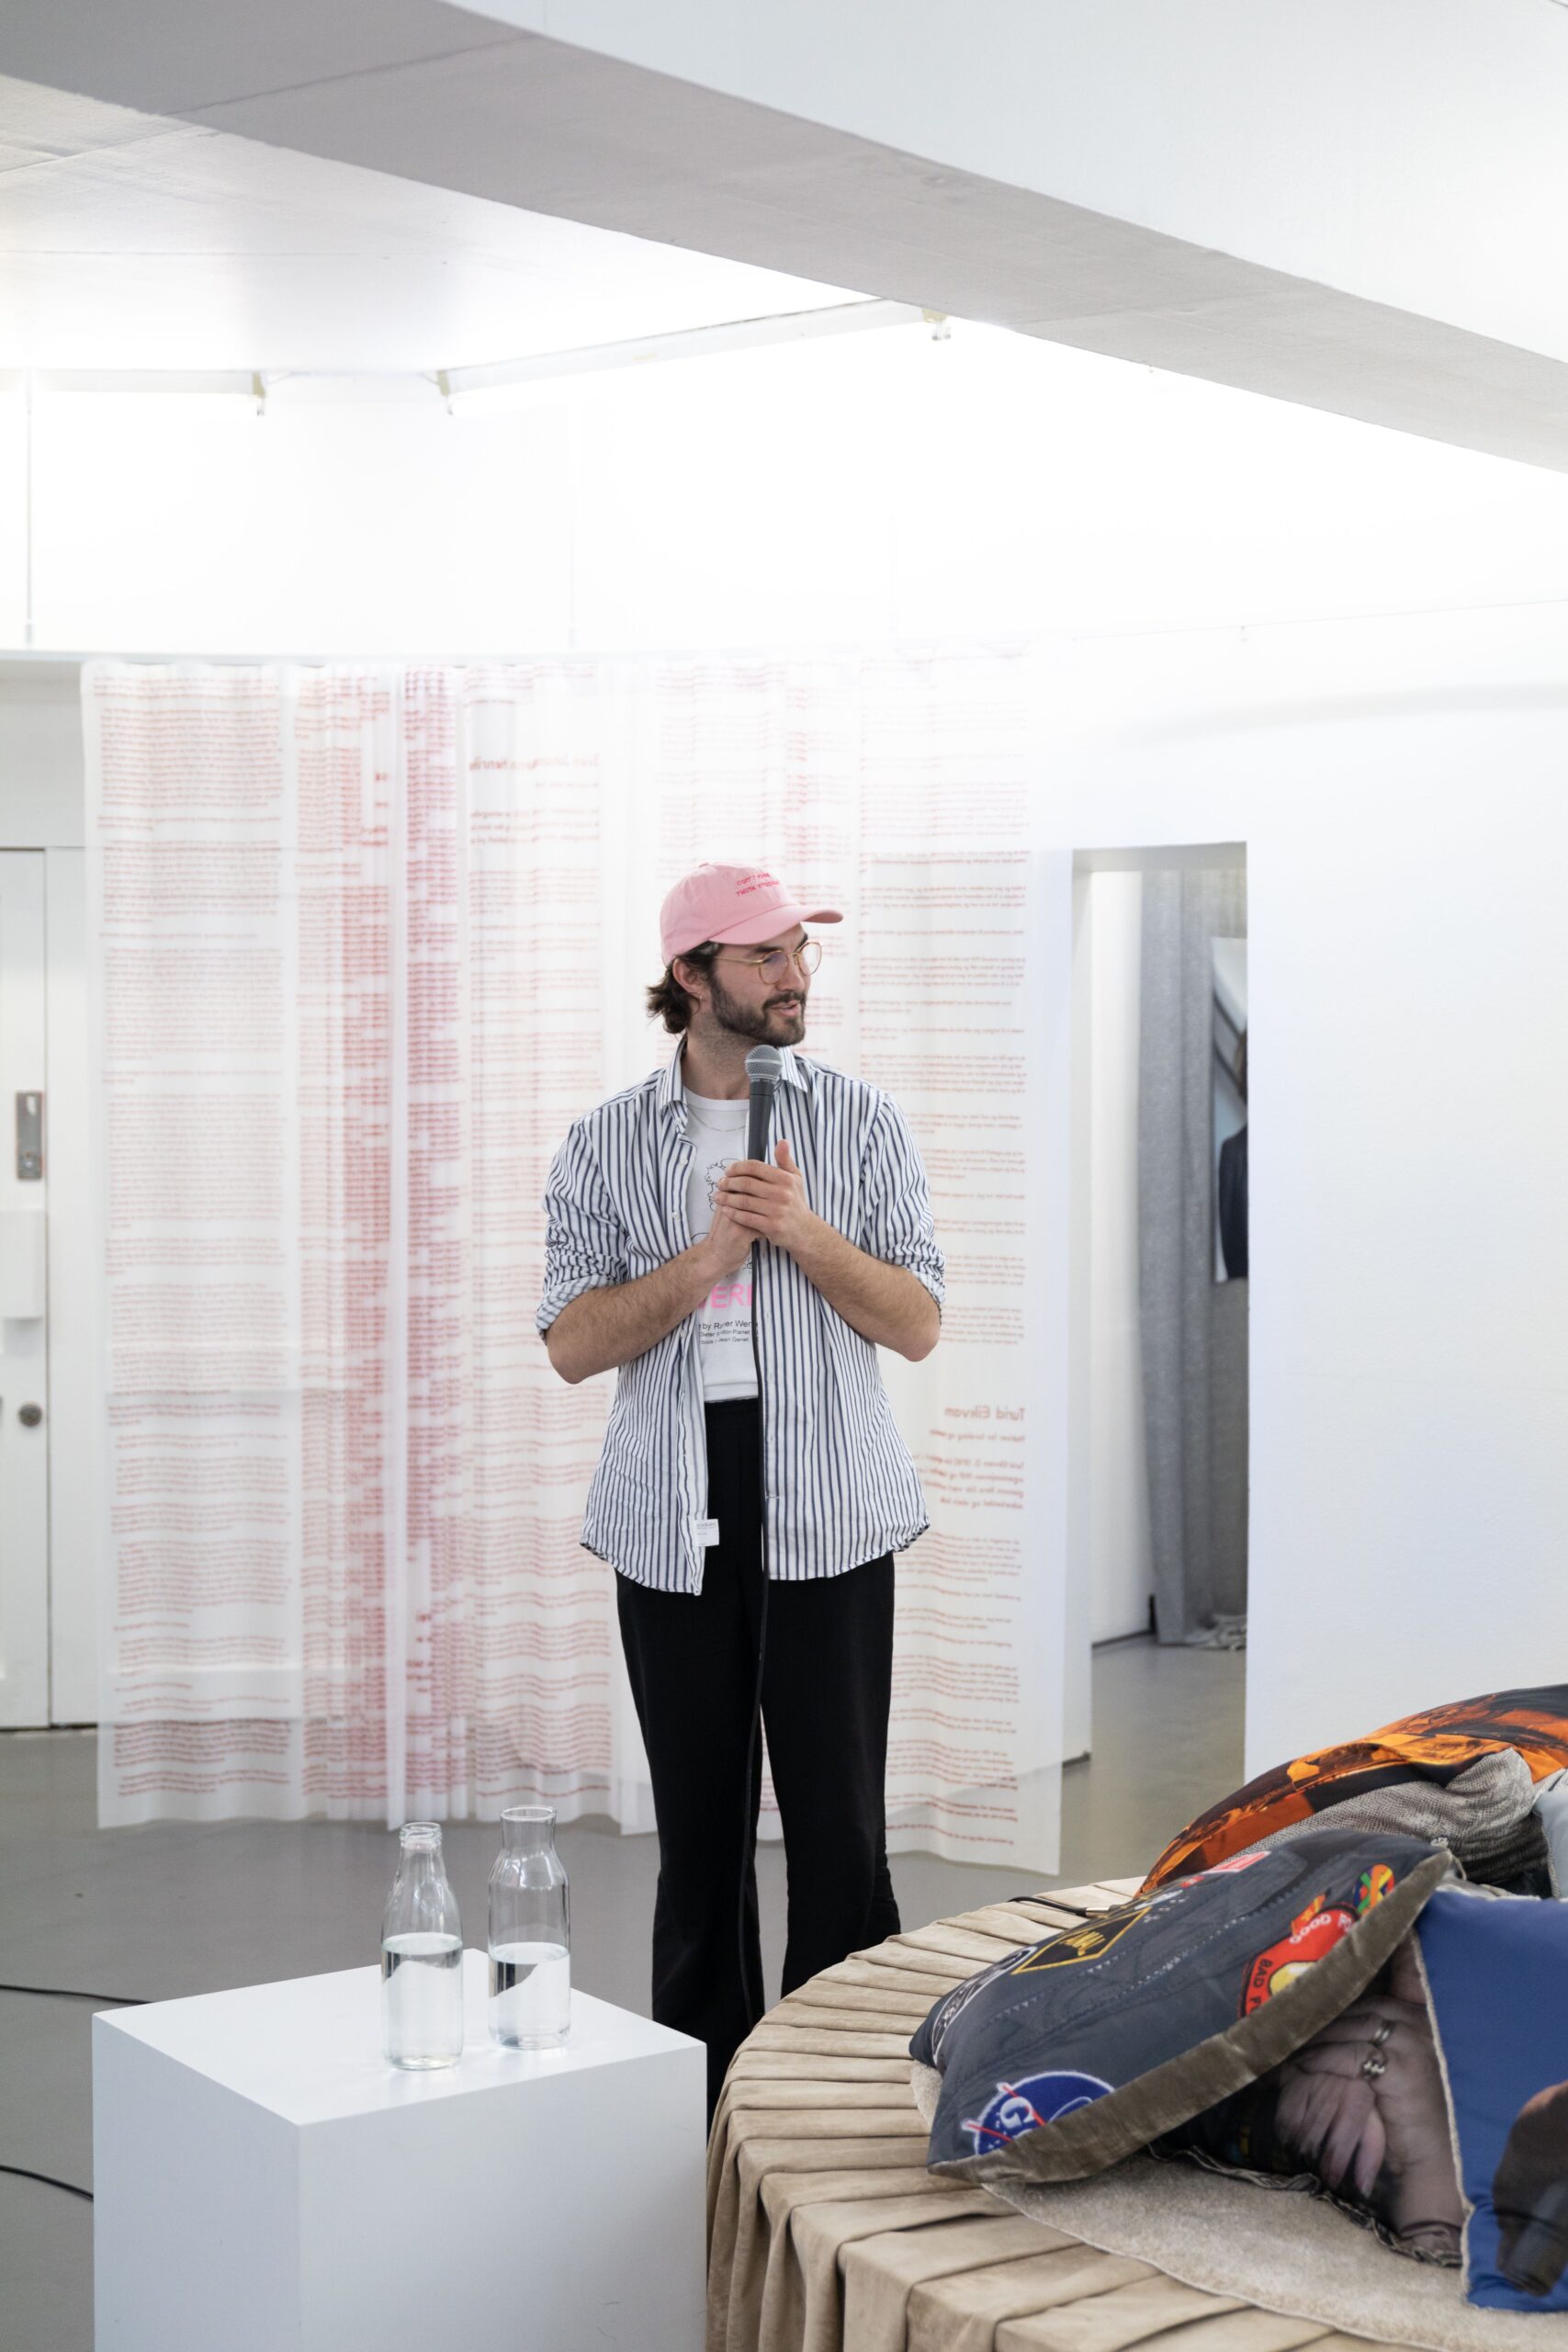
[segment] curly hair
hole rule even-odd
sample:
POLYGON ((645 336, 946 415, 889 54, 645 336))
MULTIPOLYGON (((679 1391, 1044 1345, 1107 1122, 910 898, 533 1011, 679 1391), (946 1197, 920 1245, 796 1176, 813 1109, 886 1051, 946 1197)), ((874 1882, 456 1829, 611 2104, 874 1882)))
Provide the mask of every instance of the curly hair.
POLYGON ((687 951, 666 966, 660 980, 646 988, 648 1016, 661 1018, 666 1031, 678 1035, 689 1029, 695 1001, 674 977, 674 960, 684 960, 705 973, 710 973, 719 952, 718 944, 709 940, 687 951))

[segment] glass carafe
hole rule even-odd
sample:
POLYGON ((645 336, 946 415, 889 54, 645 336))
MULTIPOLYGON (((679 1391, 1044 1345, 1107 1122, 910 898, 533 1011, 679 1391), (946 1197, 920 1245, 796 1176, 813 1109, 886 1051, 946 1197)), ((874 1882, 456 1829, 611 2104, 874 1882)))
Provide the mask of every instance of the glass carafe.
POLYGON ((570 2026, 570 1983, 569 1886, 555 1844, 556 1811, 546 1804, 508 1807, 502 1815, 503 1845, 489 1881, 489 1938, 490 2028, 493 2040, 505 2046, 525 2049, 547 2048, 564 2041, 570 2026))
POLYGON ((389 2062, 416 2071, 447 2066, 458 2061, 463 2042, 462 1941, 458 1908, 445 1871, 441 1827, 436 1824, 409 1823, 400 1829, 398 1868, 384 1915, 381 1945, 383 2050, 389 2062))

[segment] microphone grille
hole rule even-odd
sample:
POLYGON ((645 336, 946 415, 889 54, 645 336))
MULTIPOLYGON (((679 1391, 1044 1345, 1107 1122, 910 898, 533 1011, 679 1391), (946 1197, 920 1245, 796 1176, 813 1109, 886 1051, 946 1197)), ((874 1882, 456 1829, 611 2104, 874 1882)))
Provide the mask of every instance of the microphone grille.
POLYGON ((749 1052, 745 1065, 748 1077, 751 1082, 776 1083, 783 1074, 783 1057, 778 1047, 766 1044, 759 1044, 749 1052))

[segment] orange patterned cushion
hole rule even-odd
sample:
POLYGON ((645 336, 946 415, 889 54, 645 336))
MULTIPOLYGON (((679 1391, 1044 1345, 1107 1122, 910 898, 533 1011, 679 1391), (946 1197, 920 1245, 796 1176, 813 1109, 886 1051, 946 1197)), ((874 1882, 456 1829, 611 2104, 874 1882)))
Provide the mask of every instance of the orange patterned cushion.
POLYGON ((1179 1875, 1206 1869, 1259 1842, 1325 1814, 1348 1800, 1371 1797, 1376 1792, 1421 1781, 1436 1792, 1450 1786, 1482 1758, 1511 1748, 1525 1759, 1532 1782, 1568 1767, 1568 1684, 1491 1693, 1435 1707, 1391 1724, 1364 1738, 1312 1752, 1268 1770, 1196 1818, 1170 1841, 1144 1883, 1145 1894, 1179 1875))

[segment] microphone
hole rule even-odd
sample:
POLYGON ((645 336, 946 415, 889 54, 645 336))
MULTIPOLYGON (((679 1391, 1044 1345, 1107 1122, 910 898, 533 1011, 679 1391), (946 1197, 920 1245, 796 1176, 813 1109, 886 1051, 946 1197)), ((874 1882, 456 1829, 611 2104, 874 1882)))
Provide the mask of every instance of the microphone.
POLYGON ((746 1158, 752 1160, 768 1161, 770 1131, 773 1101, 783 1070, 783 1058, 779 1048, 762 1043, 752 1048, 746 1057, 746 1069, 750 1083, 750 1103, 746 1158))

